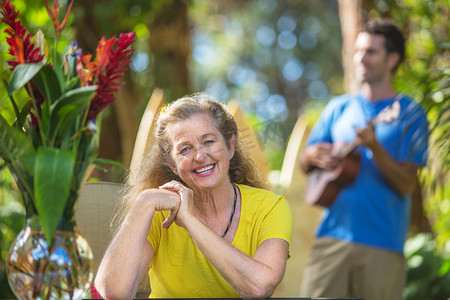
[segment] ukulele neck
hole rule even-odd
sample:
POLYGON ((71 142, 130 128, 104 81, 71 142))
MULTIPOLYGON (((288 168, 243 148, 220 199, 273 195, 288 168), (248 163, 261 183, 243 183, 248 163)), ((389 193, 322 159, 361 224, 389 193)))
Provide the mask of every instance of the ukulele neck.
MULTIPOLYGON (((382 111, 373 119, 367 122, 367 127, 371 127, 374 129, 376 124, 383 123, 389 123, 398 119, 400 112, 400 105, 397 99, 400 96, 397 96, 393 104, 386 108, 382 111)), ((349 155, 356 147, 358 144, 356 139, 351 142, 336 150, 335 154, 338 158, 342 159, 349 155)))
POLYGON ((358 144, 356 140, 356 139, 351 142, 347 144, 346 144, 338 149, 335 154, 338 158, 342 159, 349 155, 356 147, 358 144))

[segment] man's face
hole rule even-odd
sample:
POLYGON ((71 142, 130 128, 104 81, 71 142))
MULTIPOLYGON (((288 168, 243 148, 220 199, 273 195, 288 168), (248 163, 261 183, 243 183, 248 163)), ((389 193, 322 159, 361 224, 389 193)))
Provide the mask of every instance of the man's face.
POLYGON ((358 36, 355 45, 354 62, 356 70, 356 77, 362 82, 373 84, 380 82, 386 79, 386 76, 390 76, 395 62, 393 54, 388 54, 385 46, 385 40, 384 36, 377 34, 370 34, 366 32, 361 32, 358 36))

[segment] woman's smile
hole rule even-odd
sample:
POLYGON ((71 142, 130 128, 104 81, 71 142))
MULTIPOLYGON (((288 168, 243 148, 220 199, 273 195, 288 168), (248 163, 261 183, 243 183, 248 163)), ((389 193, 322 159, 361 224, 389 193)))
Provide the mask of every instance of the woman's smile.
POLYGON ((194 169, 194 173, 195 173, 200 176, 203 177, 203 176, 207 176, 213 173, 215 166, 215 164, 209 164, 211 165, 203 166, 202 166, 198 168, 194 169))

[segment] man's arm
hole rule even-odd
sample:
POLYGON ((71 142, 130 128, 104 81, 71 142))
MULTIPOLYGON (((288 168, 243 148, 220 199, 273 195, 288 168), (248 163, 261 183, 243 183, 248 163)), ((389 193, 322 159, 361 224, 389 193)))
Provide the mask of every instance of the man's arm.
POLYGON ((371 149, 373 156, 375 162, 383 176, 397 193, 403 196, 411 194, 413 192, 416 182, 417 172, 419 168, 416 164, 408 162, 400 162, 395 160, 376 139, 374 129, 373 127, 369 126, 368 128, 362 129, 356 129, 358 143, 371 149))
POLYGON ((376 145, 372 146, 371 148, 375 162, 383 175, 390 185, 396 190, 398 194, 404 196, 412 194, 413 191, 416 184, 417 173, 419 166, 409 162, 398 162, 391 157, 386 151, 381 144, 377 142, 376 145))

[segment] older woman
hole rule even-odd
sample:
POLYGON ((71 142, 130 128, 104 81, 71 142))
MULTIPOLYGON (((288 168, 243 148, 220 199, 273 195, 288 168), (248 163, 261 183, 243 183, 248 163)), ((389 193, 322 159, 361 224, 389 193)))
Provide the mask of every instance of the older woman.
POLYGON ((263 189, 254 165, 244 152, 239 141, 236 123, 223 105, 205 95, 199 94, 177 100, 161 111, 156 124, 155 135, 156 143, 126 196, 122 216, 118 218, 120 226, 101 263, 95 282, 96 288, 107 299, 133 298, 143 273, 148 269, 152 293, 149 297, 227 297, 262 298, 271 296, 284 275, 293 224, 292 213, 285 198, 263 189))

